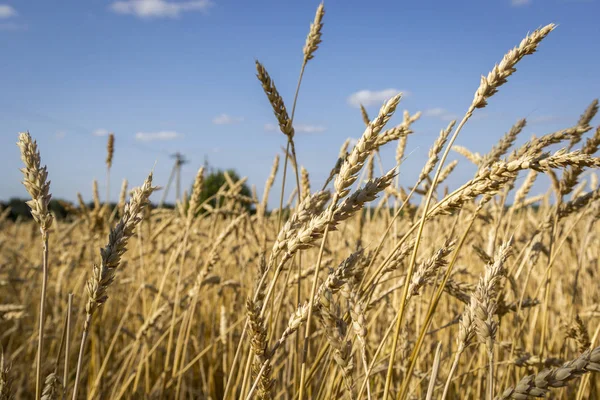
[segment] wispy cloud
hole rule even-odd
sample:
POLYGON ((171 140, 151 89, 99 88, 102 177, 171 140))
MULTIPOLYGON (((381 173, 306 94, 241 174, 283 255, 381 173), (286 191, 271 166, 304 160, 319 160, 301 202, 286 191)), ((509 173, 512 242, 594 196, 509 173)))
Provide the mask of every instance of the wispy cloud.
POLYGON ((243 117, 239 117, 228 115, 230 114, 223 113, 213 118, 212 122, 216 125, 225 125, 236 124, 241 122, 245 119, 243 117))
MULTIPOLYGON (((376 91, 366 90, 361 90, 354 93, 349 96, 347 100, 351 106, 359 108, 361 104, 366 107, 373 105, 380 105, 391 98, 396 95, 401 91, 394 88, 388 88, 381 90, 376 91)), ((409 94, 407 91, 403 91, 403 96, 407 96, 409 94)))
POLYGON ((101 129, 97 129, 91 133, 95 136, 107 136, 110 132, 110 131, 106 129, 100 128, 101 129))
POLYGON ((533 117, 527 119, 528 124, 543 124, 557 122, 561 120, 561 117, 554 115, 542 115, 533 117))
POLYGON ((28 25, 14 22, 0 22, 0 31, 24 31, 28 29, 28 25))
POLYGON ((520 7, 525 6, 531 4, 533 0, 511 0, 511 6, 516 7, 520 7))
POLYGON ((165 141, 177 139, 183 136, 182 134, 174 131, 161 131, 157 132, 140 132, 136 133, 135 140, 148 142, 149 141, 165 141))
POLYGON ((4 19, 14 17, 18 15, 17 11, 11 6, 6 4, 0 4, 0 19, 4 19))
POLYGON ((66 137, 66 132, 62 131, 60 131, 56 133, 55 136, 58 139, 62 139, 66 137))
MULTIPOLYGON (((298 133, 320 133, 326 131, 326 127, 322 125, 300 124, 294 124, 294 130, 298 133)), ((281 130, 278 125, 270 123, 263 125, 266 132, 273 132, 281 130)))
POLYGON ((454 114, 443 108, 434 108, 426 110, 422 113, 423 117, 435 118, 439 119, 443 121, 449 121, 458 119, 458 115, 454 114))
POLYGON ((194 11, 205 12, 213 3, 209 0, 178 1, 158 0, 122 0, 114 2, 110 5, 110 9, 117 14, 130 15, 145 19, 158 18, 178 18, 182 13, 194 11))

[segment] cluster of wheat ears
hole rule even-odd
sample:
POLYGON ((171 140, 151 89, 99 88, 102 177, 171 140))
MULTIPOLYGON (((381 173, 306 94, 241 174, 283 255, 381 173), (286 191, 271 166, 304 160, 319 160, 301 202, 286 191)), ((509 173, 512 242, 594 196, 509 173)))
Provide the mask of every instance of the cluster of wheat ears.
MULTIPOLYGON (((298 85, 290 113, 265 67, 256 61, 257 75, 287 142, 279 208, 267 211, 267 201, 280 165, 276 157, 262 197, 241 195, 242 182, 229 179, 212 198, 200 202, 205 171, 199 169, 192 190, 171 210, 150 207, 149 197, 155 190, 151 175, 129 194, 125 180, 117 207, 102 202, 94 182, 94 206, 72 206, 70 219, 58 221, 48 209, 52 189, 35 140, 26 132, 17 137, 33 221, 9 221, 6 209, 0 219, 0 400, 16 398, 71 399, 171 398, 232 399, 523 399, 551 394, 555 398, 597 398, 600 394, 600 349, 597 345, 600 313, 598 278, 600 191, 595 173, 582 180, 584 169, 599 167, 600 128, 590 125, 599 105, 595 100, 570 128, 532 138, 520 147, 513 146, 527 121, 518 120, 487 154, 481 155, 453 145, 465 123, 486 104, 515 71, 518 61, 534 52, 555 26, 550 23, 527 36, 482 78, 463 119, 442 129, 416 182, 403 186, 398 178, 407 142, 420 115, 404 112, 401 124, 386 128, 401 101, 401 93, 388 100, 372 120, 362 108, 365 130, 352 149, 345 142, 322 189, 311 188, 309 174, 299 163, 294 142, 294 112, 303 73, 321 43, 324 11, 321 3, 307 37, 298 85), (477 166, 473 178, 452 191, 441 186, 458 164, 445 162, 453 149, 477 166), (396 143, 396 168, 376 175, 375 164, 381 147, 396 143), (544 195, 529 195, 538 174, 546 174, 552 183, 544 195), (283 197, 286 175, 296 188, 285 206, 283 197)), ((115 145, 112 134, 108 141, 107 182, 109 177, 115 145)))

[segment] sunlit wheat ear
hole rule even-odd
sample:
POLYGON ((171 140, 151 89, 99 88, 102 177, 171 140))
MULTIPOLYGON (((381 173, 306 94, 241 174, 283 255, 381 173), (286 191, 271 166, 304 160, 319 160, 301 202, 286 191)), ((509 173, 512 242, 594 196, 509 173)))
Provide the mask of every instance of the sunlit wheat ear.
POLYGON ((482 158, 480 154, 476 152, 472 152, 467 148, 463 146, 455 145, 453 145, 451 149, 457 153, 468 159, 470 162, 476 165, 480 164, 482 160, 482 158))
POLYGON ((308 171, 303 167, 301 167, 301 185, 302 199, 300 200, 303 200, 311 195, 310 191, 311 189, 310 184, 310 180, 308 171))
POLYGON ((363 166, 367 158, 376 147, 377 138, 379 133, 392 116, 401 98, 401 94, 398 94, 386 102, 380 110, 378 117, 371 121, 361 137, 341 166, 334 183, 335 189, 339 197, 344 197, 349 192, 348 187, 352 185, 357 179, 357 174, 363 166))
POLYGON ((273 245, 268 265, 272 265, 283 250, 287 248, 290 241, 297 236, 298 231, 314 217, 322 213, 325 205, 330 199, 330 193, 325 191, 319 191, 307 197, 301 201, 293 215, 286 222, 280 231, 273 245))
POLYGON ((421 172, 419 176, 419 182, 422 182, 432 171, 439 160, 439 155, 444 146, 445 145, 450 133, 452 130, 456 121, 451 121, 447 128, 441 131, 440 134, 429 151, 429 157, 421 172))
POLYGON ((365 108, 362 104, 360 104, 361 116, 365 125, 368 126, 370 122, 370 119, 367 112, 365 108))
POLYGON ((257 76, 270 103, 273 109, 274 114, 278 121, 281 132, 291 138, 294 136, 294 129, 283 100, 265 68, 259 61, 256 61, 257 76))
POLYGON ((428 259, 421 263, 419 265, 412 277, 411 281, 409 285, 408 294, 409 298, 420 294, 420 289, 433 280, 440 270, 446 267, 448 263, 447 258, 454 249, 455 241, 447 240, 441 248, 431 255, 428 259))
POLYGON ((124 179, 122 183, 121 190, 120 192, 118 205, 119 211, 122 215, 126 202, 127 193, 128 185, 128 180, 124 179))
POLYGON ((32 140, 31 135, 28 132, 19 134, 19 139, 17 143, 21 151, 21 159, 26 166, 20 170, 24 176, 23 184, 32 198, 27 204, 30 207, 32 216, 38 224, 43 235, 47 235, 52 224, 53 218, 48 208, 51 197, 50 190, 50 183, 46 166, 41 167, 41 160, 36 141, 32 140))
POLYGON ((531 170, 527 175, 521 186, 515 193, 513 202, 513 206, 516 208, 523 204, 524 200, 528 195, 537 177, 538 173, 537 171, 531 170))
MULTIPOLYGON (((348 139, 346 139, 340 148, 338 158, 342 158, 342 159, 346 157, 348 153, 348 150, 351 140, 349 137, 348 139)), ((367 125, 368 127, 368 123, 371 121, 368 121, 367 125)))
POLYGON ((486 155, 482 157, 479 167, 479 169, 485 168, 489 166, 495 162, 499 161, 502 156, 505 155, 508 150, 513 144, 520 133, 524 128, 526 124, 526 119, 521 119, 514 124, 511 128, 493 148, 486 155))
POLYGON ((437 183, 437 187, 439 187, 452 173, 458 164, 458 160, 453 160, 452 162, 448 163, 448 164, 440 173, 440 175, 437 183))
POLYGON ((598 99, 592 100, 592 102, 580 117, 578 121, 577 126, 582 128, 572 135, 568 148, 569 150, 576 144, 580 141, 583 134, 587 132, 591 128, 590 123, 591 121, 597 113, 599 108, 598 99))
POLYGON ((305 45, 303 49, 304 57, 304 64, 305 64, 314 57, 314 54, 318 47, 321 42, 322 30, 323 25, 322 21, 325 11, 323 3, 318 6, 313 23, 311 23, 310 30, 308 36, 307 36, 305 45))
POLYGON ((398 143, 396 150, 396 157, 395 155, 396 164, 399 165, 402 163, 406 147, 407 141, 407 136, 403 136, 399 138, 398 143))
POLYGON ((189 206, 187 212, 187 223, 189 227, 197 214, 200 210, 200 198, 202 193, 204 181, 204 167, 200 167, 196 175, 193 185, 192 189, 192 193, 189 202, 189 206))
POLYGON ((525 56, 532 54, 536 51, 538 45, 551 31, 555 29, 555 24, 550 24, 537 30, 523 39, 519 45, 508 52, 499 64, 497 64, 487 76, 482 76, 480 85, 475 94, 471 108, 484 108, 487 104, 487 100, 498 91, 500 86, 507 82, 507 78, 516 71, 515 65, 525 56))
POLYGON ((261 218, 265 215, 267 207, 269 195, 271 189, 273 185, 278 171, 280 158, 277 154, 273 162, 270 174, 265 184, 262 199, 258 211, 261 218))
MULTIPOLYGON (((569 169, 565 170, 561 179, 560 184, 560 191, 563 196, 570 193, 577 184, 580 176, 583 171, 583 168, 577 167, 570 167, 569 169)), ((581 153, 584 154, 591 155, 595 154, 600 146, 600 127, 598 127, 595 132, 594 135, 587 139, 587 140, 581 149, 581 153)))
POLYGON ((86 305, 86 313, 91 316, 97 308, 103 305, 108 298, 107 290, 114 281, 116 270, 120 263, 122 255, 125 253, 128 241, 133 235, 137 226, 142 219, 142 213, 149 203, 149 196, 158 188, 152 186, 152 172, 146 179, 142 187, 133 190, 131 200, 125 207, 124 214, 118 224, 111 230, 107 245, 101 251, 101 266, 94 266, 93 273, 93 277, 87 282, 88 301, 86 305))
POLYGON ((392 141, 400 139, 409 135, 413 133, 411 125, 419 119, 421 115, 421 111, 411 116, 405 109, 403 118, 403 122, 399 125, 381 132, 376 142, 377 149, 392 141))
POLYGON ((492 264, 487 264, 484 276, 480 280, 476 289, 471 298, 471 314, 474 319, 476 333, 480 341, 485 344, 488 350, 492 349, 497 329, 497 323, 494 319, 494 315, 496 311, 497 305, 496 299, 501 289, 502 281, 506 274, 506 269, 504 264, 509 255, 511 243, 509 241, 501 246, 492 264))

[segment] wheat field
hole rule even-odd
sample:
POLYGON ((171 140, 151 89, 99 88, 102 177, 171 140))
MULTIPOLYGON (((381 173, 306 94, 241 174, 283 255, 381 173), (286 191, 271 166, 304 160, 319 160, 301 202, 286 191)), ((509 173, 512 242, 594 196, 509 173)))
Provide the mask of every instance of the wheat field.
MULTIPOLYGON (((10 220, 8 208, 0 216, 0 399, 340 399, 522 399, 547 396, 558 399, 596 399, 600 395, 599 296, 598 280, 600 191, 595 171, 599 166, 600 127, 592 125, 599 106, 595 99, 568 128, 534 137, 517 147, 514 143, 528 121, 518 120, 485 155, 453 144, 464 126, 502 90, 520 62, 561 32, 552 23, 530 33, 483 76, 463 117, 442 128, 415 183, 400 180, 406 145, 421 114, 404 112, 398 125, 387 124, 401 106, 401 92, 384 103, 377 116, 369 116, 363 107, 364 132, 356 144, 342 143, 338 160, 331 160, 331 171, 315 171, 329 176, 323 188, 313 186, 294 144, 294 114, 305 68, 309 68, 323 39, 324 4, 319 5, 306 40, 296 96, 285 103, 264 65, 256 61, 256 75, 288 147, 276 157, 263 194, 242 195, 242 182, 229 179, 213 197, 201 201, 205 171, 199 169, 191 191, 172 209, 151 205, 148 197, 158 189, 151 173, 131 191, 123 181, 120 201, 114 208, 95 191, 93 206, 67 205, 70 217, 59 220, 49 209, 54 175, 44 167, 44 149, 38 148, 33 131, 14 135, 22 158, 23 183, 30 195, 31 220, 10 220), (477 169, 473 177, 452 191, 444 183, 459 165, 446 160, 453 151, 477 169), (388 172, 379 167, 381 147, 396 147, 396 167, 388 172), (541 195, 529 194, 541 175, 549 177, 547 190, 541 195), (295 192, 289 200, 274 182, 277 175, 295 192), (274 209, 267 208, 269 196, 280 204, 274 209)), ((107 144, 107 182, 116 144, 111 134, 107 144)))

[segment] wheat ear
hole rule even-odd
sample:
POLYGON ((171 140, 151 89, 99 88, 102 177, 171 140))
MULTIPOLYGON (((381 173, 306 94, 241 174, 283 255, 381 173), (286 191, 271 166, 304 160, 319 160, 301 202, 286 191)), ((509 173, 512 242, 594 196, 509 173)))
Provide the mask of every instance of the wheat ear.
POLYGON ((27 204, 30 207, 32 216, 39 226, 42 236, 43 253, 42 270, 42 284, 39 314, 38 347, 36 362, 36 387, 35 398, 39 399, 41 394, 42 386, 42 366, 41 366, 43 355, 45 311, 48 273, 48 244, 49 234, 53 219, 48 207, 51 197, 47 171, 47 166, 41 167, 41 158, 37 146, 37 142, 33 140, 28 132, 19 134, 19 140, 17 143, 21 151, 21 158, 26 167, 20 170, 24 176, 23 183, 32 198, 27 204))

